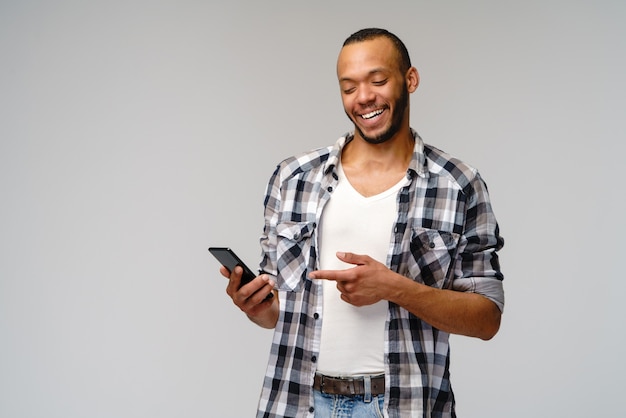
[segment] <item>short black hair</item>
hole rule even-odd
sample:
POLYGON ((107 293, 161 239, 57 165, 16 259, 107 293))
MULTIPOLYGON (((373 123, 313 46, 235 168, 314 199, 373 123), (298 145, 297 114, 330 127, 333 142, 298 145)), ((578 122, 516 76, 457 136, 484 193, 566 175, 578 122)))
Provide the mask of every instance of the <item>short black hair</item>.
POLYGON ((377 28, 366 28, 358 31, 349 36, 344 42, 342 46, 374 39, 380 37, 385 37, 393 43, 400 58, 400 68, 403 72, 408 70, 411 66, 411 62, 408 51, 404 43, 394 34, 385 29, 377 28))

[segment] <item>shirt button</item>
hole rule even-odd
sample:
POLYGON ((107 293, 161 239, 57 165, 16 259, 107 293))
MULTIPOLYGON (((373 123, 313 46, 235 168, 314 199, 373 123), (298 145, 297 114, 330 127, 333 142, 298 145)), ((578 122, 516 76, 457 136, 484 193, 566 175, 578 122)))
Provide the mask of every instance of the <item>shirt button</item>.
POLYGON ((319 319, 319 314, 318 313, 314 313, 313 317, 315 318, 313 319, 317 319, 315 320, 319 319))
POLYGON ((314 363, 316 363, 317 358, 316 356, 312 356, 311 361, 314 363))
POLYGON ((434 248, 435 248, 435 243, 433 242, 431 242, 430 241, 429 246, 431 249, 434 248))
POLYGON ((314 407, 310 407, 309 410, 310 413, 313 413, 315 409, 314 407))
POLYGON ((328 192, 332 192, 333 189, 332 186, 329 186, 327 189, 328 192))

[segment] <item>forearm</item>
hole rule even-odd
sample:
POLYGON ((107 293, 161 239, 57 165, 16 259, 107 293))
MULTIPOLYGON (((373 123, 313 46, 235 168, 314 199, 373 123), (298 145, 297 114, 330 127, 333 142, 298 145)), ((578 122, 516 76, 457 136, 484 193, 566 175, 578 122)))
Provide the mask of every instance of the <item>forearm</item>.
POLYGON ((500 325, 501 313, 495 303, 480 294, 433 288, 416 282, 405 277, 393 273, 394 277, 391 282, 389 300, 406 309, 410 312, 434 327, 446 332, 480 338, 484 340, 490 340, 497 332, 500 325))

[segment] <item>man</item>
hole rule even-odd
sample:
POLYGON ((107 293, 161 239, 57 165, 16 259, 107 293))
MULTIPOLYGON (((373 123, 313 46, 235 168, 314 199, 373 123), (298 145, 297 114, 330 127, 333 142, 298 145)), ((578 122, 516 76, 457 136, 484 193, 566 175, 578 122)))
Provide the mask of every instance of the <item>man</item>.
POLYGON ((392 417, 455 417, 453 393, 449 381, 449 333, 491 339, 499 329, 504 296, 497 252, 503 245, 484 181, 475 169, 424 143, 409 123, 409 95, 417 89, 420 75, 411 64, 405 45, 394 35, 383 29, 364 29, 350 36, 343 45, 336 65, 344 110, 354 125, 354 132, 341 137, 335 145, 290 158, 279 164, 269 182, 265 202, 265 225, 261 241, 263 274, 238 290, 241 271, 221 269, 221 274, 230 279, 226 291, 236 305, 259 326, 276 329, 257 417, 387 416, 392 417))

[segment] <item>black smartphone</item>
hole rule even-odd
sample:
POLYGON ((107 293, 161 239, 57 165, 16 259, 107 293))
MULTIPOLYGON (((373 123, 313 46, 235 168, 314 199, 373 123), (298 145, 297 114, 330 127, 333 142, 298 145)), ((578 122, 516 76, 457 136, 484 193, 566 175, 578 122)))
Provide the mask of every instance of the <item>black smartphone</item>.
POLYGON ((208 250, 217 260, 231 272, 232 272, 235 267, 238 266, 242 267, 243 271, 241 282, 241 286, 245 285, 251 281, 257 276, 250 268, 246 266, 244 262, 237 256, 233 250, 227 247, 210 247, 208 250))
MULTIPOLYGON (((217 260, 231 272, 236 266, 240 266, 243 270, 240 287, 252 281, 256 276, 253 272, 236 254, 233 250, 227 247, 209 247, 209 252, 214 255, 217 260)), ((264 300, 269 300, 274 296, 273 291, 270 291, 264 300)))

